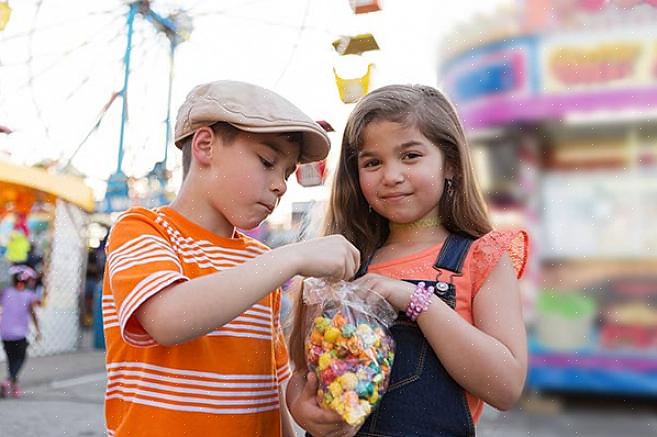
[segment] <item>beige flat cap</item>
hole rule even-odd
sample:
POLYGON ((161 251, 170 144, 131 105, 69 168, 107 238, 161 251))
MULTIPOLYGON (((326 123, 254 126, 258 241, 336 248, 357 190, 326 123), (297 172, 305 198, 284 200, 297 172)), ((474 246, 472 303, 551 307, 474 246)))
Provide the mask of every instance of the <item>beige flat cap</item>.
POLYGON ((265 88, 244 82, 223 80, 195 86, 188 95, 178 111, 175 128, 175 145, 180 148, 183 140, 194 133, 196 129, 219 122, 226 122, 243 131, 257 133, 275 133, 298 132, 303 134, 300 162, 305 163, 321 160, 327 156, 330 149, 330 140, 323 128, 292 103, 276 93, 265 88))

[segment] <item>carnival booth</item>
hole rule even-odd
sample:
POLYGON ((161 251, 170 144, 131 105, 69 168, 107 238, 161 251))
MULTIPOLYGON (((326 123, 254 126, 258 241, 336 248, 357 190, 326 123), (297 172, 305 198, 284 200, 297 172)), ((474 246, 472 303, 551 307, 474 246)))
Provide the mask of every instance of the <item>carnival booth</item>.
MULTIPOLYGON (((30 355, 36 356, 53 354, 77 349, 80 337, 79 310, 80 295, 83 290, 87 259, 87 246, 86 231, 89 213, 94 209, 93 191, 78 177, 50 173, 43 169, 16 165, 0 159, 0 288, 9 285, 8 267, 13 263, 30 263, 41 275, 41 284, 35 284, 33 292, 37 293, 41 304, 37 311, 43 338, 39 341, 30 341, 30 355)), ((0 360, 5 360, 4 353, 0 351, 0 360)))
POLYGON ((478 166, 479 175, 497 226, 523 226, 533 235, 533 255, 523 287, 530 334, 530 368, 527 386, 531 389, 657 396, 657 188, 657 26, 657 9, 649 2, 596 2, 553 2, 531 1, 518 2, 519 9, 503 11, 503 19, 490 18, 472 24, 472 45, 467 40, 468 28, 461 28, 444 50, 440 74, 442 87, 450 95, 464 121, 478 166))

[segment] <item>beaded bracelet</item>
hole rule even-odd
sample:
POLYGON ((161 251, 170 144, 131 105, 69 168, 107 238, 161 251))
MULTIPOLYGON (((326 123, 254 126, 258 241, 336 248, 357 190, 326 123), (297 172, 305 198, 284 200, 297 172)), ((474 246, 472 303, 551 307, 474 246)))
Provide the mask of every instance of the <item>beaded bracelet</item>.
POLYGON ((407 317, 412 321, 415 321, 420 314, 428 309, 432 301, 431 299, 435 288, 431 286, 427 289, 424 282, 419 282, 416 288, 412 294, 406 312, 407 317))

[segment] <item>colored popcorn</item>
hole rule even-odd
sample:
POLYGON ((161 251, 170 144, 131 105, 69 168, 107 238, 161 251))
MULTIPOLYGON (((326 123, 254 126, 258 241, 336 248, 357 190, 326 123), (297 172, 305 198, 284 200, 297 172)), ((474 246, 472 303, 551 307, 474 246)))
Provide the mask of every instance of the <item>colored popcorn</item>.
POLYGON ((358 313, 347 316, 339 310, 331 315, 327 312, 314 319, 305 343, 306 358, 310 369, 316 373, 319 381, 318 400, 322 407, 334 410, 344 418, 347 423, 353 426, 361 425, 386 390, 394 357, 394 342, 392 338, 379 323, 367 317, 358 318, 358 313))

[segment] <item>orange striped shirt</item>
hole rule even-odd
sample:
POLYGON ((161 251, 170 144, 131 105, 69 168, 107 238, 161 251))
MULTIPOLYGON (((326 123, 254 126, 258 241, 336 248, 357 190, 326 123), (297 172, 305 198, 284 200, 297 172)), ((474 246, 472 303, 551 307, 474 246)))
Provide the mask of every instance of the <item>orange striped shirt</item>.
POLYGON ((107 256, 102 299, 104 330, 107 347, 106 362, 108 380, 105 399, 107 434, 111 436, 213 435, 232 436, 280 436, 279 386, 290 376, 287 352, 279 319, 281 290, 275 290, 230 322, 203 336, 179 345, 168 347, 159 345, 143 328, 134 316, 138 308, 148 299, 172 284, 231 268, 251 259, 268 250, 266 246, 240 233, 231 238, 220 237, 188 220, 171 208, 164 207, 153 210, 134 208, 122 214, 113 226, 106 248, 107 256))

